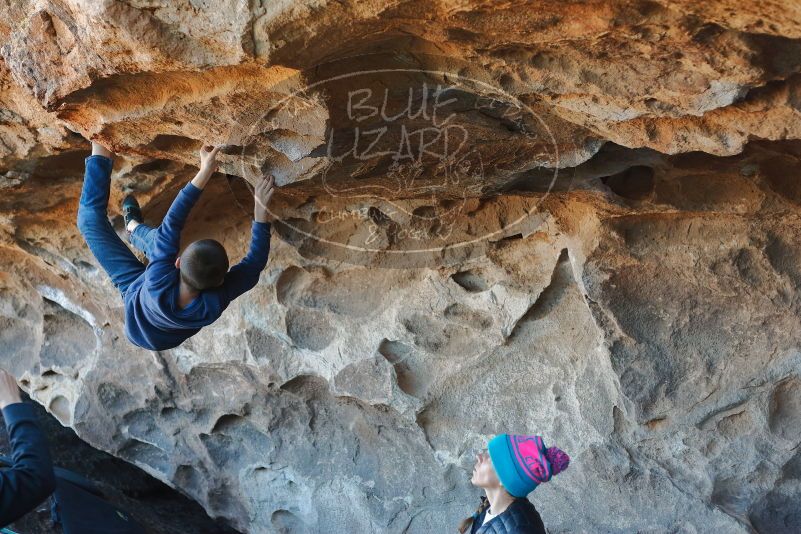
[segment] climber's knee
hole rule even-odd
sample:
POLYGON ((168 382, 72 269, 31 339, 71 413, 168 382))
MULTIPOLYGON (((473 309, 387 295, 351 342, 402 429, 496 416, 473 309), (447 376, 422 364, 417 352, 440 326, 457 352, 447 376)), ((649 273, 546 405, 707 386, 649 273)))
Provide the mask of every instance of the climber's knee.
POLYGON ((85 234, 88 223, 87 219, 86 210, 80 207, 77 213, 76 223, 79 230, 81 234, 85 234))
POLYGON ((76 223, 81 234, 85 237, 97 226, 98 215, 91 209, 81 205, 78 210, 76 223))

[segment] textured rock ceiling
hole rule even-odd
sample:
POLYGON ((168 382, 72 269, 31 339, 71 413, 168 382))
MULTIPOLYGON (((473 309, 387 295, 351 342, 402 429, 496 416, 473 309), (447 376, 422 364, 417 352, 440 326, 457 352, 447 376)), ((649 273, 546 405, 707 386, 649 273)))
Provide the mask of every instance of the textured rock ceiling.
POLYGON ((445 532, 473 510, 478 494, 468 483, 472 449, 499 431, 538 432, 570 453, 571 468, 531 495, 551 532, 799 532, 801 487, 801 300, 801 2, 714 2, 314 2, 6 0, 0 4, 0 323, 0 356, 35 399, 92 444, 137 464, 247 532, 445 532), (232 305, 219 321, 177 349, 160 354, 136 349, 123 336, 121 301, 73 225, 90 136, 117 150, 112 213, 126 191, 137 192, 150 223, 157 223, 177 190, 192 174, 201 142, 226 143, 221 170, 188 223, 184 238, 217 237, 236 258, 247 246, 250 203, 247 182, 267 171, 279 178, 271 259, 258 287, 232 305))

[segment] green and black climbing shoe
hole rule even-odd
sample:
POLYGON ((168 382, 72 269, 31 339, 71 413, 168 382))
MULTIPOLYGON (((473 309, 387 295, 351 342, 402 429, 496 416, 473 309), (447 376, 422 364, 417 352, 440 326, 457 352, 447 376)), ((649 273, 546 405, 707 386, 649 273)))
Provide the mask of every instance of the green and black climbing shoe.
POLYGON ((135 221, 142 224, 144 222, 140 206, 135 197, 129 194, 124 199, 122 205, 122 212, 125 228, 128 233, 128 226, 130 221, 135 221))

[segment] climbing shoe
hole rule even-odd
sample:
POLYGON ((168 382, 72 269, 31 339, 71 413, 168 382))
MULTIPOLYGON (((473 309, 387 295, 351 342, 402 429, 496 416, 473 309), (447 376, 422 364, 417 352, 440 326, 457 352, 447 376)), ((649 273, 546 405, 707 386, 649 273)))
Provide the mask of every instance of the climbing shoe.
POLYGON ((126 231, 128 231, 128 225, 130 221, 135 221, 142 224, 144 222, 140 206, 135 197, 131 195, 127 195, 123 200, 122 211, 123 218, 126 231))

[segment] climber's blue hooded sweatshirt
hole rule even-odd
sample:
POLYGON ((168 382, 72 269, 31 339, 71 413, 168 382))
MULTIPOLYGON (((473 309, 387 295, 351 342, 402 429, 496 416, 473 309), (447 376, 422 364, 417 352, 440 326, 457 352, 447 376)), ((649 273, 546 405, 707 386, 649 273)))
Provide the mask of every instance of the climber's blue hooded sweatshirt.
POLYGON ((163 350, 174 348, 206 326, 214 322, 234 299, 254 287, 267 263, 270 246, 270 223, 253 221, 250 250, 242 261, 230 269, 220 287, 202 291, 185 309, 178 308, 180 272, 174 265, 178 256, 181 230, 190 211, 203 191, 190 183, 180 191, 157 230, 145 272, 131 284, 124 295, 125 309, 125 329, 128 339, 138 346, 153 350, 163 350))

